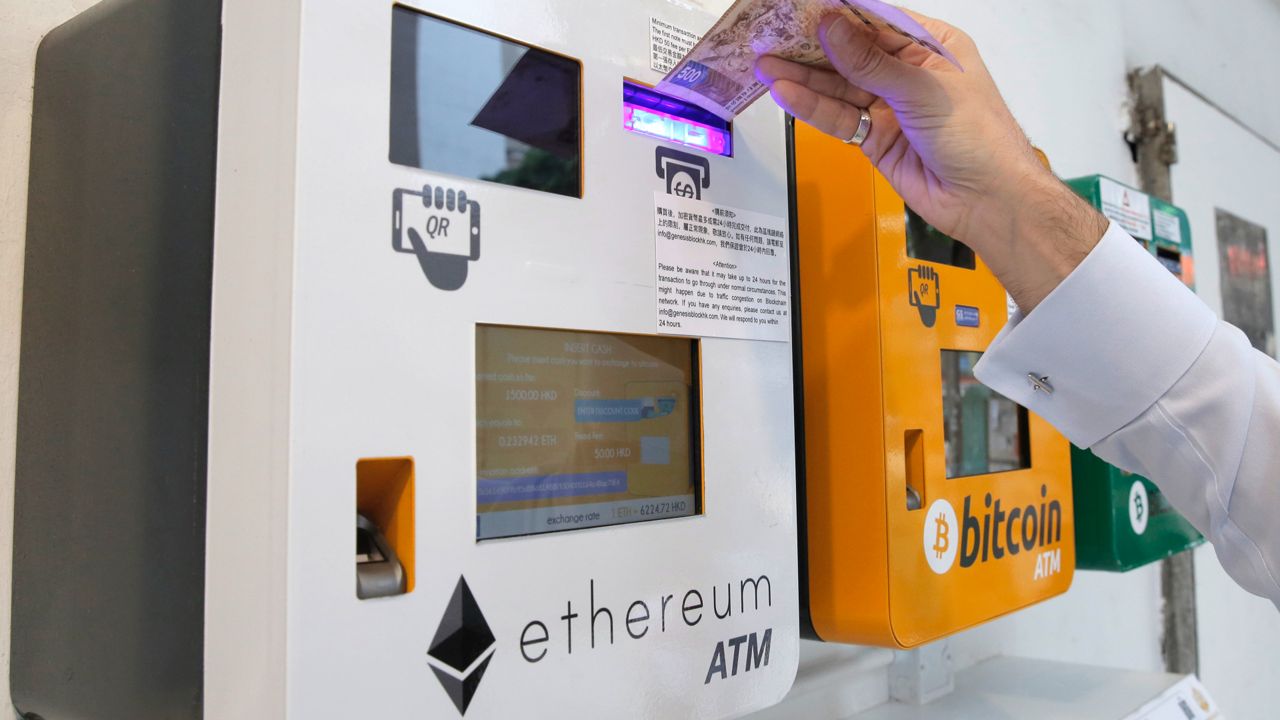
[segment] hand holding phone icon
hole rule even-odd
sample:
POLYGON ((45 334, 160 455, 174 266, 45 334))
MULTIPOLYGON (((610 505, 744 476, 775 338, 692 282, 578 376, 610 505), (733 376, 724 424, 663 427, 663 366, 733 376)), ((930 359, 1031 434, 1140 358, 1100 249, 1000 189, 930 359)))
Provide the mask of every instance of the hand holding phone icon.
POLYGON ((416 255, 424 273, 434 287, 450 291, 459 289, 466 281, 469 263, 480 258, 480 207, 478 202, 469 198, 466 192, 449 188, 424 186, 420 192, 398 188, 393 194, 393 249, 397 252, 416 255))

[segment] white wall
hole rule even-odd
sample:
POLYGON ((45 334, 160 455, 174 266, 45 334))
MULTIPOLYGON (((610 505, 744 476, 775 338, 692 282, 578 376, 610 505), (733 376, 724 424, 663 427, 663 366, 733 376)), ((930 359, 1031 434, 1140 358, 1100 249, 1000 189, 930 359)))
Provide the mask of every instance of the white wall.
POLYGON ((1277 28, 1280 24, 1280 0, 1122 0, 1118 4, 1123 20, 1126 40, 1125 53, 1130 66, 1138 67, 1159 64, 1275 144, 1280 144, 1280 82, 1275 81, 1277 28))
MULTIPOLYGON (((1012 108, 1035 142, 1049 154, 1059 174, 1067 177, 1101 172, 1131 183, 1137 179, 1121 136, 1128 67, 1160 62, 1271 139, 1280 138, 1280 83, 1261 80, 1275 66, 1274 49, 1280 46, 1280 6, 1273 0, 1083 0, 917 0, 913 6, 963 26, 977 39, 1012 108)), ((10 548, 16 390, 31 93, 35 47, 41 35, 95 0, 0 0, 0 702, 7 703, 10 548)), ((1082 572, 1069 595, 952 639, 952 650, 958 664, 968 665, 995 654, 1021 655, 1147 670, 1160 669, 1160 601, 1158 572, 1150 568, 1121 576, 1082 572)), ((832 718, 883 701, 883 654, 874 651, 828 647, 807 650, 805 689, 830 681, 845 690, 837 701, 814 705, 832 718)), ((1241 658, 1241 662, 1280 664, 1280 649, 1269 658, 1241 658)), ((1271 612, 1265 604, 1251 603, 1249 612, 1271 612)))
POLYGON ((17 381, 27 195, 27 182, 33 75, 36 46, 42 36, 54 27, 86 8, 96 4, 97 0, 0 0, 0 703, 0 707, 9 708, 9 624, 11 602, 12 520, 17 381))

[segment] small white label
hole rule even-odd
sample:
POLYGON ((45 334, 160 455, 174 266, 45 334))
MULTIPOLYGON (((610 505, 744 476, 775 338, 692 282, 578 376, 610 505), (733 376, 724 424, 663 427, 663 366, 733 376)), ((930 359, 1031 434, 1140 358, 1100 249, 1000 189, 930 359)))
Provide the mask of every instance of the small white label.
POLYGON ((1194 676, 1188 676, 1129 716, 1124 720, 1223 720, 1224 716, 1204 685, 1194 676))
POLYGON ((692 198, 670 195, 655 192, 657 327, 659 333, 787 342, 791 340, 791 301, 788 226, 785 219, 743 209, 731 208, 692 198))
POLYGON ((1103 214, 1116 223, 1135 238, 1146 241, 1152 239, 1152 225, 1150 199, 1147 194, 1126 187, 1106 178, 1100 178, 1100 194, 1103 214))
POLYGON ((1129 517, 1134 534, 1143 535, 1147 528, 1150 512, 1150 504, 1148 494, 1142 481, 1138 480, 1132 484, 1129 496, 1129 517))
POLYGON ((1153 215, 1155 234, 1162 239, 1181 245, 1183 241, 1182 226, 1180 218, 1175 214, 1159 209, 1153 209, 1153 215))
POLYGON ((695 45, 699 38, 696 34, 676 25, 651 17, 650 32, 651 64, 652 69, 665 75, 673 69, 695 45))

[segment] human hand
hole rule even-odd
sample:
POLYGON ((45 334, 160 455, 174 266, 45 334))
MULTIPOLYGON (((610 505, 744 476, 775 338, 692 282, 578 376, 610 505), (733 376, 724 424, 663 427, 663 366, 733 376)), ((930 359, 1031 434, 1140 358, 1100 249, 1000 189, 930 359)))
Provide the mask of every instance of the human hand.
POLYGON ((973 41, 959 29, 913 12, 913 16, 959 59, 965 70, 961 72, 944 59, 898 35, 871 31, 850 21, 845 14, 831 14, 820 24, 819 39, 833 68, 810 67, 767 55, 757 61, 756 73, 782 108, 823 132, 845 140, 856 132, 862 107, 872 115, 872 128, 861 148, 910 207, 932 225, 974 249, 1001 279, 1027 313, 1086 256, 1105 231, 1108 223, 1063 185, 1043 166, 1003 100, 973 41))

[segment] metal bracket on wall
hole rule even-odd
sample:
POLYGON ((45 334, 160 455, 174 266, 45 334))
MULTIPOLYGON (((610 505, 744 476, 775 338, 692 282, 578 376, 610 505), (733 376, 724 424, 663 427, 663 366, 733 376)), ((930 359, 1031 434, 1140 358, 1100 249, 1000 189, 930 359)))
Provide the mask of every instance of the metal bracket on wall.
MULTIPOLYGON (((1124 136, 1134 153, 1141 189, 1168 202, 1174 202, 1170 167, 1178 161, 1176 126, 1167 119, 1165 108, 1164 83, 1168 73, 1159 66, 1133 70, 1129 75, 1131 123, 1124 136)), ((1161 583, 1164 627, 1162 649, 1166 671, 1182 674, 1198 674, 1198 634, 1195 589, 1194 552, 1188 551, 1164 560, 1161 564, 1161 583)))
POLYGON ((1129 75, 1130 99, 1130 125, 1123 136, 1133 151, 1145 192, 1167 200, 1172 195, 1169 168, 1178 162, 1177 135, 1176 125, 1168 120, 1165 113, 1163 85, 1165 73, 1162 67, 1156 67, 1133 70, 1129 75))

